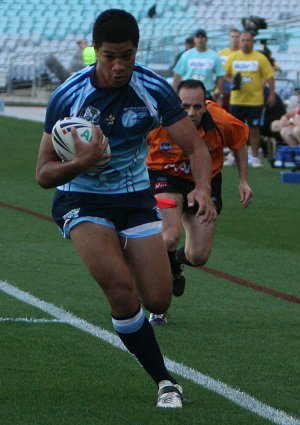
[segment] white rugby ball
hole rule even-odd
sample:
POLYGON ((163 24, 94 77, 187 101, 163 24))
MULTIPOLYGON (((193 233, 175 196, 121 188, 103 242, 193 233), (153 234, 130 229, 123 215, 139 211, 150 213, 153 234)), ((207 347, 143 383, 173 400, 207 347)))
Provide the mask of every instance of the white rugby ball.
MULTIPOLYGON (((80 117, 68 117, 61 120, 57 121, 52 130, 52 140, 53 146, 59 157, 64 161, 68 161, 73 159, 75 155, 74 142, 71 132, 71 128, 74 127, 77 131, 78 135, 83 142, 88 143, 92 140, 92 123, 80 117)), ((103 154, 109 157, 105 158, 100 158, 98 162, 89 169, 86 173, 93 174, 102 171, 108 164, 111 158, 111 152, 109 144, 108 144, 103 154)))

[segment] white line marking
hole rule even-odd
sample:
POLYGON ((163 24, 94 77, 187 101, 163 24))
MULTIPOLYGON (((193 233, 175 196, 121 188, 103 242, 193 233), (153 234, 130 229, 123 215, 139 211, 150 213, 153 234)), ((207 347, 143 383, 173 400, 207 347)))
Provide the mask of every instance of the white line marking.
POLYGON ((0 317, 0 322, 13 322, 32 323, 67 323, 60 320, 54 319, 46 319, 40 318, 42 319, 32 318, 23 317, 25 318, 4 317, 0 317))
MULTIPOLYGON (((245 409, 278 425, 300 425, 300 419, 291 416, 283 411, 273 408, 263 403, 251 396, 237 389, 235 389, 200 372, 175 361, 165 358, 166 364, 169 370, 184 378, 218 394, 228 400, 245 409)), ((25 303, 35 307, 49 314, 49 315, 74 327, 92 335, 122 350, 127 351, 122 343, 117 336, 78 317, 69 312, 50 303, 44 301, 5 282, 0 280, 0 290, 25 303)))

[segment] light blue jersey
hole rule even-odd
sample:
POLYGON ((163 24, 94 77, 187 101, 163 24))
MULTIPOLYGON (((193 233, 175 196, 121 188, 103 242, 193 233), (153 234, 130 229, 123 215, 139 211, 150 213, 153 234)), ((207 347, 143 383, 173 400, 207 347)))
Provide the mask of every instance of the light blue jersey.
POLYGON ((44 128, 46 133, 51 133, 53 127, 57 120, 72 116, 78 116, 86 119, 99 126, 108 138, 112 154, 111 160, 106 168, 98 174, 92 176, 85 173, 78 176, 67 184, 58 187, 59 190, 103 194, 113 194, 140 191, 149 188, 149 179, 145 161, 148 150, 146 140, 148 131, 160 125, 170 126, 187 115, 181 108, 181 101, 169 84, 162 78, 146 67, 136 64, 131 78, 126 86, 119 88, 98 88, 95 79, 95 65, 87 67, 69 78, 53 93, 49 101, 44 128))
POLYGON ((174 68, 174 72, 182 77, 183 80, 190 79, 201 80, 205 86, 208 93, 213 94, 215 86, 215 78, 224 76, 225 73, 220 56, 212 50, 208 49, 208 50, 199 52, 196 48, 192 48, 181 55, 181 56, 174 68))

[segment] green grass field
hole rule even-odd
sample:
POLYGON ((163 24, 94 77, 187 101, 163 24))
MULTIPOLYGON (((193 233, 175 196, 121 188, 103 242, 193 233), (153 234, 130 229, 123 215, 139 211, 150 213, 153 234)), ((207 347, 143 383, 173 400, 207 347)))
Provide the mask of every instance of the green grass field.
POLYGON ((260 425, 269 424, 300 425, 300 313, 300 255, 299 232, 300 186, 296 184, 281 184, 279 170, 272 169, 266 161, 263 169, 249 170, 249 178, 255 194, 254 200, 249 210, 241 210, 238 199, 236 168, 225 169, 223 175, 223 211, 219 218, 214 248, 207 267, 231 275, 233 279, 217 276, 205 271, 186 267, 187 288, 183 297, 173 299, 168 327, 156 328, 156 333, 170 368, 177 372, 178 381, 183 385, 186 402, 183 410, 161 411, 155 407, 156 389, 152 381, 129 354, 110 344, 108 340, 113 332, 108 304, 73 248, 71 242, 63 240, 56 226, 46 219, 50 214, 53 190, 42 190, 35 182, 35 166, 42 129, 42 124, 0 117, 1 170, 0 189, 0 235, 1 245, 0 268, 0 359, 1 363, 0 386, 0 425, 11 425, 260 425), (234 279, 274 290, 272 295, 237 284, 234 279), (99 327, 110 332, 101 339, 99 327), (283 296, 290 295, 290 302, 283 296))

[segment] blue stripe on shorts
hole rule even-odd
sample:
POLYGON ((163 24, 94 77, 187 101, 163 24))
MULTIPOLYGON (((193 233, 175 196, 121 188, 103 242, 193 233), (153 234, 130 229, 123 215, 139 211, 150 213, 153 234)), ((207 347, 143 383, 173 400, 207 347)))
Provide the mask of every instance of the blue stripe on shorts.
MULTIPOLYGON (((141 238, 161 233, 162 227, 162 221, 155 221, 153 222, 147 223, 127 229, 122 230, 117 233, 122 237, 134 239, 135 238, 141 238)), ((112 228, 112 229, 116 230, 115 226, 109 219, 97 217, 84 216, 71 219, 67 219, 64 224, 63 231, 63 235, 66 239, 70 239, 70 231, 76 226, 83 222, 90 222, 112 228)))

